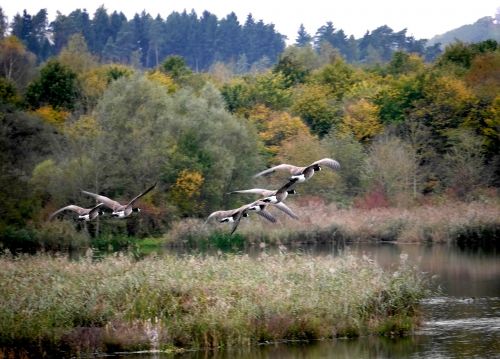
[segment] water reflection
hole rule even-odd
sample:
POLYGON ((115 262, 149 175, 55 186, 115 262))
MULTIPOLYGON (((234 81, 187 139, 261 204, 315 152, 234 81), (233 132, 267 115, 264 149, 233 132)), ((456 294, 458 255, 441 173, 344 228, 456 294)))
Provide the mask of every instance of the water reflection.
MULTIPOLYGON (((129 359, 173 358, 192 359, 224 359, 228 358, 245 359, 256 358, 260 359, 339 358, 410 358, 414 359, 447 358, 500 358, 500 252, 497 247, 475 247, 444 245, 416 244, 383 243, 338 243, 334 244, 298 245, 285 249, 313 255, 337 255, 346 253, 358 256, 367 255, 389 270, 397 268, 402 253, 408 254, 408 261, 434 277, 441 288, 440 297, 430 298, 422 302, 422 327, 411 337, 392 340, 387 338, 368 337, 349 340, 327 340, 307 344, 303 343, 271 344, 237 350, 224 350, 205 352, 189 352, 181 355, 169 356, 160 355, 124 356, 129 359)), ((270 252, 279 250, 274 248, 252 248, 247 252, 251 255, 257 255, 263 251, 270 252)))

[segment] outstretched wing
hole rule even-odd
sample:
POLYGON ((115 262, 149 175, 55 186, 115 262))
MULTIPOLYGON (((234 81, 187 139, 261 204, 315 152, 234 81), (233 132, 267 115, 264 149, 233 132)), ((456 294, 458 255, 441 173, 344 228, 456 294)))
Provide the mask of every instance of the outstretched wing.
POLYGON ((104 203, 100 203, 98 204, 89 210, 89 217, 92 218, 92 214, 97 211, 100 207, 104 205, 104 203))
POLYGON ((329 158, 324 158, 314 162, 309 166, 316 165, 325 166, 330 168, 334 170, 336 170, 340 169, 340 165, 339 162, 333 159, 329 158))
POLYGON ((293 172, 294 172, 300 169, 300 167, 295 166, 287 164, 281 164, 267 169, 261 172, 260 172, 253 176, 254 178, 265 175, 268 175, 276 171, 280 170, 287 171, 293 174, 293 172))
POLYGON ((281 202, 273 204, 273 206, 274 206, 290 216, 291 217, 295 219, 299 219, 299 218, 287 205, 282 202, 281 202))
POLYGON ((154 183, 154 184, 143 192, 138 195, 131 200, 129 202, 126 206, 128 206, 127 207, 131 205, 141 197, 143 196, 152 190, 156 186, 157 182, 154 183))
POLYGON ((123 205, 118 202, 110 199, 110 198, 100 195, 86 191, 82 190, 82 193, 86 194, 94 198, 105 206, 113 210, 116 210, 123 205))
POLYGON ((236 213, 236 218, 234 218, 234 220, 231 232, 230 231, 231 236, 235 231, 239 225, 240 222, 244 211, 240 211, 236 213))
POLYGON ((269 221, 273 223, 276 223, 277 220, 276 219, 271 213, 264 209, 265 210, 263 210, 256 212, 256 213, 269 221))
POLYGON ((252 189, 242 190, 232 191, 228 193, 231 194, 257 194, 263 196, 268 196, 274 193, 275 192, 270 190, 258 188, 254 188, 252 189))
POLYGON ((296 178, 292 180, 290 180, 276 191, 276 193, 282 193, 292 189, 296 184, 297 180, 296 178))
POLYGON ((212 212, 207 218, 205 222, 205 224, 209 222, 212 218, 218 219, 230 216, 234 213, 234 210, 220 210, 218 211, 212 212))
POLYGON ((74 212, 80 215, 84 215, 88 213, 91 210, 74 205, 69 205, 64 207, 63 207, 52 213, 49 217, 49 221, 53 219, 56 215, 64 211, 69 210, 74 212))

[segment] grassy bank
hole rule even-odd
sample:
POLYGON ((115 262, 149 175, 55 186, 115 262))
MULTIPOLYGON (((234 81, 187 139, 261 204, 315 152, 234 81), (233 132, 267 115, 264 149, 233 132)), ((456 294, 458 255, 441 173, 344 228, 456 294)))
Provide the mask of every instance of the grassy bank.
POLYGON ((124 256, 108 257, 97 263, 90 258, 74 262, 61 257, 36 256, 11 258, 6 256, 0 258, 0 348, 21 347, 40 352, 51 348, 73 353, 106 352, 121 350, 223 347, 251 345, 264 341, 325 338, 373 334, 400 335, 410 331, 418 320, 418 302, 426 293, 425 280, 403 261, 396 273, 386 273, 371 260, 351 257, 323 258, 286 254, 252 258, 245 256, 203 257, 191 256, 183 257, 167 256, 136 261, 124 256))
MULTIPOLYGON (((453 202, 408 208, 338 209, 333 205, 322 205, 303 203, 299 205, 292 202, 290 206, 300 216, 300 220, 293 220, 272 209, 271 210, 279 219, 278 224, 267 223, 256 216, 243 220, 236 233, 243 237, 250 244, 266 243, 275 244, 314 243, 337 241, 370 241, 374 240, 412 242, 479 242, 485 244, 500 240, 500 204, 495 202, 491 203, 475 202, 471 203, 453 202)), ((213 227, 208 228, 203 226, 201 221, 191 219, 175 224, 165 236, 165 242, 172 245, 181 244, 189 244, 201 246, 217 242, 213 239, 226 233, 229 227, 221 223, 215 233, 213 227)))

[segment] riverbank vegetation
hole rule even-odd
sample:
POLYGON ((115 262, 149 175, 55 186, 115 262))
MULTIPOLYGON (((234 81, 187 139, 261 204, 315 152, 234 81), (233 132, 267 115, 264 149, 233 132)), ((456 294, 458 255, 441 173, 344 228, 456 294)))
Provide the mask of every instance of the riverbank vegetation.
POLYGON ((291 254, 263 255, 254 258, 243 256, 175 256, 149 257, 139 262, 125 256, 113 256, 94 263, 90 256, 74 262, 63 257, 41 255, 0 258, 0 341, 3 348, 19 346, 27 350, 45 350, 49 348, 77 353, 109 352, 127 350, 154 350, 182 348, 208 348, 244 346, 267 341, 348 337, 371 334, 393 336, 409 333, 418 321, 418 301, 427 294, 426 280, 402 258, 399 268, 393 273, 386 272, 368 258, 356 258, 348 255, 340 257, 314 257, 291 254))
POLYGON ((173 224, 172 229, 162 237, 158 239, 157 244, 167 247, 183 247, 201 249, 209 247, 221 249, 228 248, 242 249, 246 246, 279 245, 293 246, 297 245, 345 242, 386 241, 433 243, 484 244, 497 247, 500 236, 500 205, 496 200, 483 202, 472 202, 468 203, 447 200, 443 203, 437 203, 406 208, 382 207, 367 209, 340 209, 334 204, 327 205, 321 200, 314 201, 309 198, 309 202, 289 200, 290 204, 301 218, 298 222, 276 212, 279 219, 278 224, 271 224, 253 218, 241 224, 238 238, 224 242, 225 225, 221 224, 216 229, 204 227, 201 221, 194 219, 182 220, 173 224))

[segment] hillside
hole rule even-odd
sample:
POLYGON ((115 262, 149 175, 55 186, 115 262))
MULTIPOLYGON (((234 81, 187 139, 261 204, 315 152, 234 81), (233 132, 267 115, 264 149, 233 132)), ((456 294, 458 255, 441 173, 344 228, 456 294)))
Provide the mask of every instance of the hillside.
POLYGON ((445 46, 458 40, 464 42, 471 43, 475 43, 487 40, 488 39, 493 39, 500 42, 500 14, 498 14, 494 17, 487 16, 478 20, 473 24, 468 24, 452 30, 440 35, 437 35, 430 39, 427 45, 431 46, 437 43, 440 43, 445 46))

